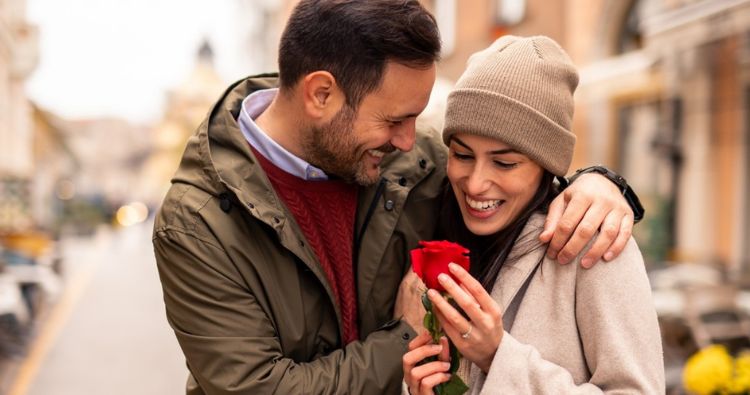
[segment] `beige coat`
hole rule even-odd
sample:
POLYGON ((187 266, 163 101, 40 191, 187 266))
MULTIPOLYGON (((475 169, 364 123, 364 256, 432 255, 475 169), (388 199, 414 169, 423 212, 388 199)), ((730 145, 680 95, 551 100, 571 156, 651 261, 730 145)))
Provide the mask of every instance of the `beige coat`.
POLYGON ((469 382, 472 394, 585 394, 602 393, 663 394, 665 389, 662 348, 659 328, 642 257, 635 241, 631 239, 620 256, 611 262, 600 262, 589 270, 580 268, 579 258, 565 266, 544 257, 539 269, 534 272, 534 267, 544 255, 544 249, 536 241, 544 222, 543 215, 535 215, 529 220, 506 265, 502 268, 491 295, 505 310, 530 274, 534 274, 520 304, 510 334, 506 331, 487 375, 475 366, 471 367, 469 382))

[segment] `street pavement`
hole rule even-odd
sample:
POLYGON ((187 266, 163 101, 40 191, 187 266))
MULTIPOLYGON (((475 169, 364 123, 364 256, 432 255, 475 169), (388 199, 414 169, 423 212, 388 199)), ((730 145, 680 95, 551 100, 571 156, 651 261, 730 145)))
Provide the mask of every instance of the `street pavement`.
POLYGON ((149 222, 118 230, 102 229, 92 238, 64 240, 63 251, 66 263, 65 280, 58 302, 53 305, 48 319, 43 323, 27 360, 21 368, 12 395, 136 394, 147 395, 183 394, 187 373, 184 360, 174 336, 166 321, 161 291, 151 245, 151 226, 149 222))

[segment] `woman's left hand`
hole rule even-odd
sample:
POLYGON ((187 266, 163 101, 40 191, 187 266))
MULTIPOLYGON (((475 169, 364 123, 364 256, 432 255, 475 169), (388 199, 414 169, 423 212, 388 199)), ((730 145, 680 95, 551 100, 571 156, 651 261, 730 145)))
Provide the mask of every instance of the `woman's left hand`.
POLYGON ((449 275, 441 274, 438 278, 441 284, 468 316, 468 320, 434 289, 428 290, 428 295, 433 305, 433 310, 440 322, 445 332, 463 356, 487 373, 503 336, 502 312, 500 307, 485 290, 480 283, 465 270, 457 264, 451 263, 448 268, 461 284, 457 284, 449 275))

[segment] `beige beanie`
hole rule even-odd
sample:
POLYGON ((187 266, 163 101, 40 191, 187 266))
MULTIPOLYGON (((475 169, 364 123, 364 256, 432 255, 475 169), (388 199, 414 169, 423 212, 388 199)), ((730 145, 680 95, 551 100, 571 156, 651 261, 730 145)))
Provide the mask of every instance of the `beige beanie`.
POLYGON ((568 171, 572 158, 576 137, 571 131, 571 122, 574 108, 573 95, 578 83, 578 74, 569 57, 558 44, 548 37, 540 36, 529 37, 503 36, 487 48, 472 55, 467 64, 467 68, 448 97, 443 139, 446 145, 454 133, 468 133, 497 139, 526 155, 535 162, 555 175, 564 176, 568 171))

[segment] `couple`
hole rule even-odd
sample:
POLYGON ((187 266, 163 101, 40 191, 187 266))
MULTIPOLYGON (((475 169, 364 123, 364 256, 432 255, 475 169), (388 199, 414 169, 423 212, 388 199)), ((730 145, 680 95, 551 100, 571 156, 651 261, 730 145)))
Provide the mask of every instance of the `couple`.
MULTIPOLYGON (((186 357, 189 372, 187 394, 343 393, 358 394, 399 393, 403 376, 402 360, 421 325, 422 313, 414 303, 403 304, 394 312, 400 283, 409 270, 408 253, 420 241, 440 237, 438 219, 460 221, 458 216, 449 217, 450 201, 445 202, 447 151, 434 132, 415 130, 415 117, 425 108, 433 83, 441 44, 434 18, 415 0, 301 0, 294 9, 280 40, 279 75, 256 76, 240 81, 228 89, 190 140, 155 223, 153 243, 169 322, 186 357)), ((545 230, 539 237, 548 245, 548 255, 562 262, 571 261, 593 240, 585 254, 589 266, 603 256, 610 260, 625 250, 620 259, 633 255, 629 240, 633 214, 617 186, 601 175, 588 174, 579 178, 550 203, 545 230), (606 230, 596 236, 589 230, 601 228, 606 230)), ((596 271, 582 271, 580 275, 604 278, 607 270, 643 270, 640 261, 596 265, 596 271)), ((468 129, 456 133, 449 144, 465 143, 458 155, 484 154, 468 129)), ((472 325, 465 350, 480 349, 469 344, 489 328, 474 321, 454 323, 459 332, 472 325)), ((563 266, 538 270, 540 277, 563 271, 575 274, 581 269, 563 266)), ((521 305, 512 332, 515 338, 523 325, 525 305, 521 305)), ((587 303, 620 299, 621 287, 587 303)), ((462 110, 479 119, 493 113, 473 106, 462 110)), ((624 329, 627 336, 651 335, 651 323, 637 331, 624 329)), ((586 359, 585 375, 575 375, 576 384, 599 365, 586 359)), ((501 268, 500 282, 513 277, 510 264, 501 268)), ((498 212, 506 212, 512 194, 504 194, 498 212)), ((513 338, 505 334, 494 347, 506 347, 513 338)), ((487 203, 476 198, 472 204, 480 214, 487 203)), ((601 291, 596 285, 575 297, 601 291)), ((533 334, 536 328, 528 327, 523 333, 533 334)), ((535 294, 530 284, 526 299, 535 294)), ((565 174, 561 166, 552 174, 565 174)), ((583 349, 587 356, 598 350, 583 349)))

